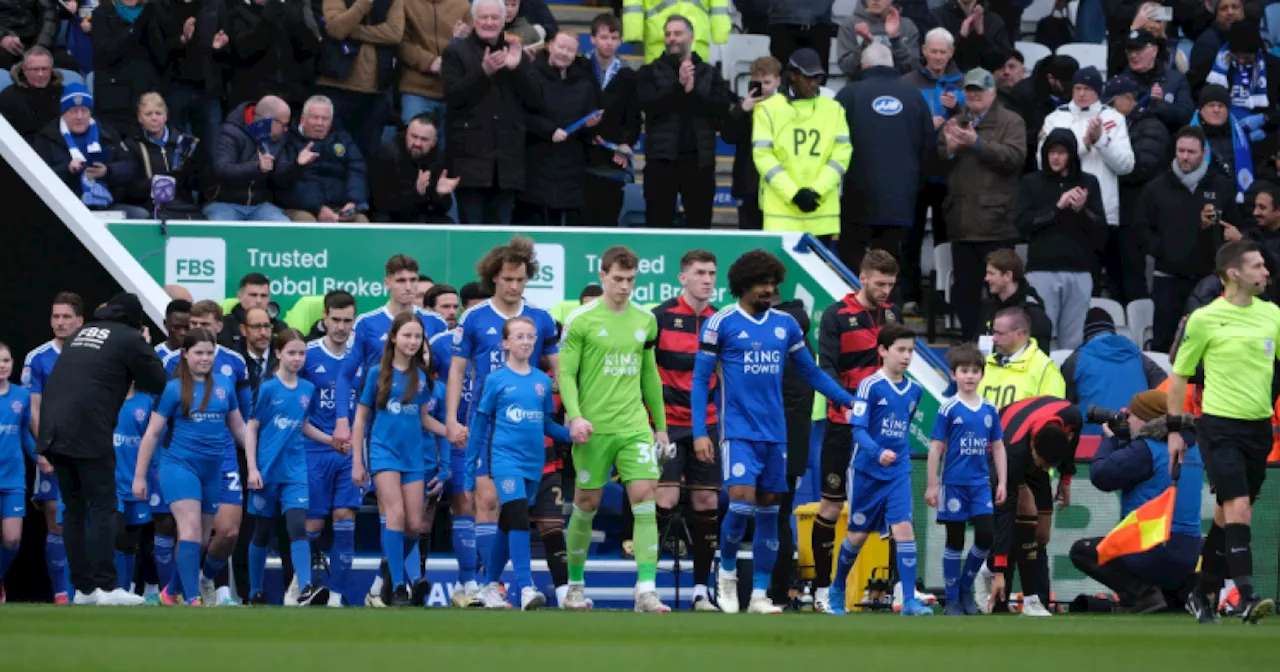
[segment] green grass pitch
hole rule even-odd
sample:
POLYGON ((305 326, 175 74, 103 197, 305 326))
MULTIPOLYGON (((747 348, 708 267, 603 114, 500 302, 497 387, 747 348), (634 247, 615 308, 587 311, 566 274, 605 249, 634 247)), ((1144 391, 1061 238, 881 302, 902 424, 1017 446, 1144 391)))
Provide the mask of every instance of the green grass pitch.
POLYGON ((1167 672, 1174 670, 1275 669, 1280 658, 1280 618, 1249 628, 1231 620, 1216 628, 1199 626, 1186 615, 1055 617, 1051 619, 1025 619, 1014 616, 910 619, 888 614, 835 617, 806 614, 764 616, 681 613, 650 615, 619 612, 541 613, 416 610, 78 608, 10 605, 0 607, 0 671, 117 670, 133 672, 164 669, 227 672, 251 671, 486 670, 529 672, 536 670, 762 670, 794 672, 828 669, 1040 670, 1167 672))

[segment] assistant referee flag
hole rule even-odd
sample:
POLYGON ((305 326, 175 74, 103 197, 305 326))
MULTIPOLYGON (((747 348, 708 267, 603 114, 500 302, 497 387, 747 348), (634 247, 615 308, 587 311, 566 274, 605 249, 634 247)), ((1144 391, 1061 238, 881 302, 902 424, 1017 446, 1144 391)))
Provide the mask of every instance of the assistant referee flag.
POLYGON ((1133 511, 1112 530, 1096 547, 1099 565, 1104 564, 1118 557, 1140 553, 1167 542, 1170 537, 1171 527, 1176 496, 1176 487, 1169 487, 1165 492, 1133 511))

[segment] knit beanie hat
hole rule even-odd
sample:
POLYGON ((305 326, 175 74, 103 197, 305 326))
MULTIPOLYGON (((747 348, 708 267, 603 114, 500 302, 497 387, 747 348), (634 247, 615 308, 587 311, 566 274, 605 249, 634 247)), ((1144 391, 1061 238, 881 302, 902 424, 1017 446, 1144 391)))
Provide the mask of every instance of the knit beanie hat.
POLYGON ((1129 403, 1129 412, 1144 421, 1150 421, 1167 414, 1167 396, 1165 392, 1153 389, 1136 394, 1129 403))

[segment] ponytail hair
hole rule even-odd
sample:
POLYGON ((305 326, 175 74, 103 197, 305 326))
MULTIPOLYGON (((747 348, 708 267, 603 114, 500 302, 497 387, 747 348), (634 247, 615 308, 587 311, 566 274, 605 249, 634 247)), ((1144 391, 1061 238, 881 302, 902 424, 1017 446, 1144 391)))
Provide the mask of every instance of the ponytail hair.
MULTIPOLYGON (((395 340, 398 332, 406 325, 419 319, 413 310, 407 310, 396 316, 389 330, 380 363, 375 407, 385 409, 389 400, 394 381, 394 368, 395 340)), ((425 384, 428 391, 432 390, 433 382, 432 369, 424 358, 424 351, 426 347, 425 330, 424 337, 417 350, 410 358, 410 364, 406 374, 408 376, 401 401, 408 404, 418 392, 419 375, 425 376, 425 384)))
MULTIPOLYGON (((182 354, 175 374, 180 383, 180 397, 183 416, 189 416, 194 402, 194 375, 191 371, 186 356, 186 352, 197 344, 205 342, 212 344, 217 349, 216 340, 211 332, 200 328, 195 328, 187 331, 182 344, 182 354)), ((211 374, 206 377, 201 403, 198 410, 203 411, 207 409, 213 386, 213 378, 211 374)))

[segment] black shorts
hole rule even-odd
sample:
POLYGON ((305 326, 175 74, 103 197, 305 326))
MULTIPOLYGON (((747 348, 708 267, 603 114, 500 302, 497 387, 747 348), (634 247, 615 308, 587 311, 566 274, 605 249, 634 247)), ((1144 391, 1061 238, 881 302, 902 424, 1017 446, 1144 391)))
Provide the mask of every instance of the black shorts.
POLYGON ((534 522, 563 522, 566 502, 571 501, 572 493, 568 493, 570 499, 566 499, 563 484, 565 480, 561 471, 555 471, 548 473, 544 473, 540 484, 535 502, 529 513, 530 520, 534 522))
MULTIPOLYGON (((672 428, 668 433, 676 448, 676 455, 663 466, 658 486, 679 487, 682 477, 685 485, 692 490, 710 490, 719 491, 721 487, 721 458, 719 448, 713 449, 713 462, 707 463, 697 459, 691 430, 684 428, 672 428)), ((713 444, 718 444, 718 426, 708 426, 708 436, 712 438, 713 444)))
MULTIPOLYGON (((1054 510, 1054 494, 1050 477, 1047 472, 1037 469, 1026 477, 1024 484, 1031 492, 1034 498, 1037 511, 1041 513, 1047 513, 1052 514, 1054 510)), ((1013 501, 1016 508, 1017 493, 1008 493, 1007 499, 1013 501)))
POLYGON ((1242 497, 1249 497, 1251 502, 1256 500, 1265 481, 1267 457, 1272 448, 1273 433, 1270 419, 1254 420, 1239 420, 1204 414, 1196 423, 1197 441, 1208 478, 1219 504, 1242 497))
POLYGON ((852 455, 852 433, 850 425, 834 422, 827 420, 820 456, 820 468, 822 479, 820 491, 822 499, 837 502, 843 502, 847 500, 846 481, 852 455))

